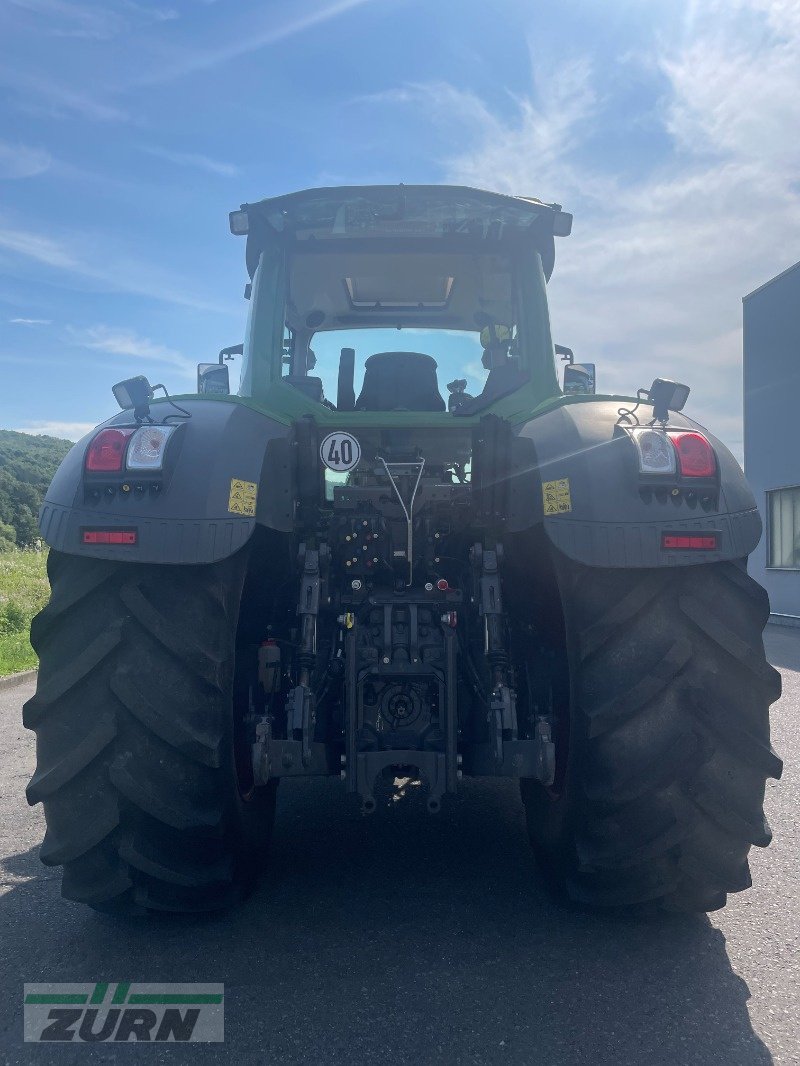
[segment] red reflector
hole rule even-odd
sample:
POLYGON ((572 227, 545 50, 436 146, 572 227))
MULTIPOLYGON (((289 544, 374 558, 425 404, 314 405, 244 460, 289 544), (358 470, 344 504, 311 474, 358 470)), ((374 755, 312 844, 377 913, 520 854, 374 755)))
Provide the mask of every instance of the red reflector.
POLYGON ((436 584, 437 589, 440 591, 447 591, 449 588, 449 582, 445 579, 439 579, 436 584))
POLYGON ((717 533, 709 534, 675 534, 663 533, 662 538, 662 549, 671 549, 717 550, 718 546, 718 537, 717 533))
POLYGON ((677 452, 680 472, 683 476, 694 477, 713 477, 716 472, 716 458, 713 449, 708 441, 702 434, 695 432, 669 433, 677 452))
POLYGON ((124 429, 110 428, 102 431, 96 435, 90 443, 86 453, 85 468, 90 471, 105 472, 114 472, 122 470, 127 442, 135 429, 124 429))
POLYGON ((90 544, 132 545, 137 543, 138 539, 138 535, 136 530, 116 530, 84 530, 82 535, 83 543, 90 544))

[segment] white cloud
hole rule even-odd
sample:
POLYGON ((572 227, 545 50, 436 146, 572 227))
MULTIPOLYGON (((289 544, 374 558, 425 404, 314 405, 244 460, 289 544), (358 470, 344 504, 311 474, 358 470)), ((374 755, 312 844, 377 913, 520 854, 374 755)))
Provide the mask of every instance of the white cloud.
POLYGON ((205 171, 219 176, 230 177, 236 176, 239 172, 238 168, 232 163, 215 160, 203 154, 178 152, 154 146, 140 146, 141 151, 180 166, 184 166, 205 171))
POLYGON ((97 325, 84 329, 69 328, 68 334, 72 342, 88 349, 126 358, 136 361, 141 360, 151 361, 159 364, 164 368, 169 367, 176 368, 193 377, 196 372, 196 365, 180 352, 167 346, 154 342, 131 331, 103 325, 97 325))
POLYGON ((35 176, 44 172, 50 167, 52 161, 48 152, 40 148, 0 141, 0 179, 21 179, 35 176))
POLYGON ((800 258, 800 8, 789 0, 709 0, 690 4, 681 40, 654 42, 650 66, 665 80, 666 88, 656 118, 671 144, 666 156, 642 178, 610 171, 583 147, 589 133, 602 135, 606 103, 600 88, 609 81, 607 65, 593 69, 581 58, 539 72, 529 95, 516 99, 512 118, 501 116, 480 98, 446 84, 401 88, 396 101, 416 104, 457 134, 441 163, 447 180, 558 200, 575 213, 574 235, 557 243, 557 263, 550 293, 556 339, 573 347, 578 358, 597 361, 599 390, 628 392, 648 383, 658 374, 687 381, 693 388, 687 412, 717 430, 741 456, 741 296, 800 258))
POLYGON ((79 270, 81 265, 78 259, 69 251, 53 239, 27 231, 8 228, 0 228, 0 248, 51 267, 69 270, 79 270))
POLYGON ((28 421, 25 425, 14 427, 16 431, 34 435, 43 435, 56 437, 72 441, 76 441, 96 427, 97 423, 89 422, 41 421, 28 421))
POLYGON ((29 326, 50 325, 52 320, 39 318, 32 318, 16 317, 9 320, 10 324, 13 324, 29 326))
MULTIPOLYGON (((16 94, 20 101, 18 106, 33 113, 43 113, 51 117, 62 118, 67 115, 77 115, 90 121, 114 123, 123 123, 131 121, 130 115, 118 106, 89 95, 43 76, 31 74, 28 70, 18 69, 6 63, 0 71, 0 83, 16 94)), ((102 94, 109 96, 108 90, 102 90, 102 94)))

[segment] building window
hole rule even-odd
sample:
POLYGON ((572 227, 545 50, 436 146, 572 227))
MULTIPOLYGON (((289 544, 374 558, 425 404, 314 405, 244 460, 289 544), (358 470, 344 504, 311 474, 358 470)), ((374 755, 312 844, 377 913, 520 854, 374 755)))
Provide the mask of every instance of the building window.
POLYGON ((768 539, 767 566, 772 568, 791 569, 800 569, 800 487, 794 487, 767 492, 768 539))

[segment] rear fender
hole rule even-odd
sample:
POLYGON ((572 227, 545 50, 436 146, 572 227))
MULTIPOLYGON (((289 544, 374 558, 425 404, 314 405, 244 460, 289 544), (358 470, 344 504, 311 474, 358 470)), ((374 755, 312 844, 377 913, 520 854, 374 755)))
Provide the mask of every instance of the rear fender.
MULTIPOLYGON (((163 479, 139 477, 135 474, 86 476, 84 469, 85 452, 97 429, 73 446, 59 468, 46 495, 39 518, 42 537, 51 548, 70 554, 146 563, 193 564, 215 562, 233 554, 249 539, 258 523, 286 533, 292 529, 294 498, 291 482, 290 429, 240 403, 206 399, 180 401, 192 418, 171 420, 178 428, 168 444, 163 479), (136 529, 137 543, 122 545, 83 544, 83 531, 87 529, 136 529), (161 480, 161 491, 151 491, 150 482, 161 480), (92 498, 91 490, 100 487, 100 499, 92 498), (127 493, 122 490, 124 482, 132 487, 127 493), (144 485, 143 493, 133 486, 144 485)), ((135 424, 126 411, 104 422, 100 428, 135 424)), ((160 403, 151 406, 156 421, 175 413, 170 406, 160 403)))
MULTIPOLYGON (((509 532, 518 532, 542 522, 549 541, 569 558, 590 566, 627 568, 689 565, 742 558, 752 552, 761 537, 762 525, 752 493, 739 466, 727 447, 699 424, 680 414, 670 414, 669 428, 702 431, 715 449, 718 467, 716 491, 702 490, 688 479, 673 479, 659 492, 642 491, 635 446, 618 425, 620 401, 585 400, 565 403, 531 420, 518 431, 509 514, 509 532), (718 550, 663 550, 663 532, 718 532, 718 550)), ((652 416, 651 407, 644 405, 637 412, 643 426, 652 416)))

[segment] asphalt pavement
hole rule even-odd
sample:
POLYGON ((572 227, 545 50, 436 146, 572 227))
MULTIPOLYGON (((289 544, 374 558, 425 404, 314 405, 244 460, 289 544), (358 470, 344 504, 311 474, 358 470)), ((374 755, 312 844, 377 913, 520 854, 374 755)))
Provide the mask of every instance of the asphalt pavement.
POLYGON ((34 740, 21 726, 21 704, 32 693, 32 683, 0 690, 0 712, 5 742, 0 753, 0 1056, 6 1063, 175 1062, 414 1064, 440 1063, 579 1064, 800 1064, 800 827, 800 630, 768 628, 769 657, 784 673, 784 695, 773 711, 773 743, 787 762, 783 780, 767 784, 767 813, 776 837, 770 849, 752 853, 754 886, 721 912, 644 924, 566 910, 551 903, 538 880, 527 845, 518 793, 513 784, 464 782, 463 793, 437 816, 428 816, 418 794, 364 819, 335 781, 282 783, 271 867, 257 893, 234 913, 209 917, 164 917, 120 922, 61 899, 58 871, 41 866, 42 810, 26 806, 23 790, 34 766, 34 740), (216 1045, 47 1045, 22 1043, 22 982, 145 981, 225 982, 225 1043, 216 1045))

